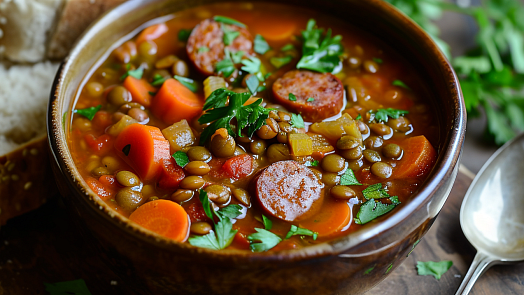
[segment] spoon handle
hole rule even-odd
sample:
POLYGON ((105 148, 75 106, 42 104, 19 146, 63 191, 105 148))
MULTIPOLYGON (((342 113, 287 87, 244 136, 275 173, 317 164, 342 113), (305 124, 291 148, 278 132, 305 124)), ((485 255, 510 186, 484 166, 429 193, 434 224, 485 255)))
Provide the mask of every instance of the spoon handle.
POLYGON ((496 259, 484 253, 479 251, 475 256, 473 261, 469 269, 455 295, 467 295, 471 290, 477 279, 492 265, 496 262, 496 259))

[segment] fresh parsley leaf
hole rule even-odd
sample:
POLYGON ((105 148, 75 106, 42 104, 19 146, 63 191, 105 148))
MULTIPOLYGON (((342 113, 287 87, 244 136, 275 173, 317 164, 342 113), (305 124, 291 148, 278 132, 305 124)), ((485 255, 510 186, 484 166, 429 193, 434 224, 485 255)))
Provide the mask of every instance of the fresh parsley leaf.
POLYGON ((292 93, 289 93, 288 98, 290 101, 297 101, 297 100, 296 96, 292 93))
POLYGON ((437 280, 440 280, 441 276, 449 270, 453 264, 452 261, 442 261, 438 262, 428 261, 427 262, 417 261, 417 266, 416 264, 418 275, 430 275, 434 276, 437 280))
POLYGON ((258 57, 251 56, 247 59, 243 59, 241 62, 243 65, 241 69, 244 71, 249 72, 247 73, 255 74, 260 71, 261 63, 260 59, 256 58, 258 57))
POLYGON ((228 58, 226 58, 221 61, 219 61, 216 65, 216 69, 215 69, 217 73, 222 73, 226 78, 231 76, 231 75, 235 70, 236 69, 232 60, 228 58))
POLYGON ((179 41, 186 42, 189 38, 192 32, 192 29, 181 29, 178 33, 178 37, 179 41))
POLYGON ((246 80, 246 83, 247 87, 251 94, 255 95, 257 91, 259 86, 259 80, 256 76, 252 75, 246 80))
POLYGON ((375 267, 376 266, 373 266, 369 268, 364 272, 364 275, 366 275, 372 272, 375 267))
POLYGON ((46 291, 51 295, 91 295, 90 291, 89 291, 85 282, 82 278, 77 280, 52 283, 44 283, 46 291))
POLYGON ((75 109, 74 112, 85 117, 90 120, 92 120, 98 111, 101 109, 102 105, 99 105, 95 107, 90 107, 82 109, 75 109))
POLYGON ((144 70, 142 70, 144 69, 140 67, 134 70, 128 70, 125 74, 121 76, 120 80, 123 80, 129 76, 133 77, 137 79, 141 79, 143 75, 144 70))
POLYGON ((179 167, 183 168, 190 162, 188 157, 186 153, 182 151, 176 151, 172 156, 179 167))
POLYGON ((125 156, 128 156, 130 152, 131 146, 131 144, 128 144, 122 148, 122 152, 123 152, 125 156))
POLYGON ((297 65, 297 69, 307 69, 323 73, 327 72, 332 73, 338 68, 341 62, 340 56, 345 52, 341 43, 342 36, 338 35, 331 37, 331 29, 328 29, 326 34, 323 34, 323 29, 316 28, 316 20, 310 19, 307 24, 306 30, 302 32, 303 43, 302 52, 302 56, 297 65))
POLYGON ((265 91, 267 88, 266 86, 259 86, 256 91, 259 92, 265 91))
POLYGON ((388 122, 388 117, 390 117, 394 119, 398 119, 399 117, 409 113, 408 111, 390 108, 386 108, 388 109, 378 109, 374 112, 373 113, 376 120, 380 122, 388 122))
POLYGON ((199 47, 197 51, 198 54, 202 53, 209 52, 210 49, 206 46, 201 46, 203 47, 199 47))
POLYGON ((219 22, 225 24, 231 25, 235 25, 239 27, 244 28, 246 27, 246 25, 238 21, 228 17, 217 15, 212 18, 217 22, 219 22))
POLYGON ((362 117, 359 113, 358 116, 354 119, 357 120, 361 120, 362 118, 362 117))
POLYGON ((312 236, 314 241, 315 240, 316 240, 319 234, 308 229, 298 227, 294 225, 291 225, 291 227, 289 231, 286 235, 285 239, 289 239, 290 237, 295 235, 306 236, 312 236))
POLYGON ((240 34, 240 32, 231 29, 226 26, 227 25, 221 24, 221 28, 223 32, 223 42, 226 46, 231 44, 240 34))
POLYGON ((355 223, 361 225, 371 221, 393 210, 396 206, 396 205, 400 204, 397 197, 391 197, 390 200, 392 203, 388 205, 381 202, 375 201, 375 199, 370 199, 361 205, 355 219, 354 218, 355 223))
POLYGON ((381 183, 377 183, 369 186, 361 192, 367 200, 371 199, 388 198, 390 197, 386 190, 382 188, 382 184, 381 183))
POLYGON ((284 66, 292 61, 293 57, 288 55, 289 56, 279 57, 271 57, 270 59, 270 63, 278 69, 284 66))
POLYGON ((383 62, 383 60, 379 58, 372 58, 372 60, 376 62, 378 64, 382 64, 383 62))
POLYGON ((297 128, 305 128, 305 125, 303 119, 299 113, 298 115, 293 113, 291 115, 291 125, 297 128))
MULTIPOLYGON (((231 53, 231 58, 234 64, 238 64, 241 63, 242 59, 243 55, 244 57, 245 52, 240 50, 240 51, 235 52, 231 53)), ((228 50, 227 48, 226 50, 228 50)))
POLYGON ((232 242, 238 230, 233 230, 232 227, 232 223, 230 218, 222 218, 219 222, 215 224, 215 231, 217 236, 218 244, 220 249, 223 249, 229 246, 232 242))
POLYGON ((262 215, 262 219, 264 226, 265 230, 271 230, 272 226, 272 221, 264 215, 262 215))
POLYGON ((192 79, 176 75, 173 77, 186 87, 193 92, 197 92, 198 90, 198 84, 193 80, 192 79))
POLYGON ((221 128, 225 128, 231 136, 237 136, 231 127, 231 121, 236 118, 238 136, 240 136, 242 129, 247 128, 246 132, 248 136, 252 136, 256 130, 265 124, 265 120, 269 117, 270 110, 260 106, 262 99, 259 99, 252 103, 245 106, 244 104, 251 96, 249 92, 241 93, 236 93, 226 89, 222 88, 216 90, 207 98, 203 109, 205 112, 198 120, 200 124, 211 123, 203 131, 200 137, 200 143, 203 144, 207 142, 217 129, 221 128), (226 106, 227 101, 229 96, 229 104, 226 106))
POLYGON ((283 240, 277 235, 267 230, 259 228, 254 229, 258 232, 248 235, 247 238, 250 242, 250 248, 252 252, 261 252, 266 251, 274 247, 283 240))
POLYGON ((188 241, 191 245, 203 248, 207 248, 215 250, 219 250, 221 249, 218 242, 215 232, 212 231, 207 234, 203 236, 192 236, 188 238, 188 241))
POLYGON ((349 168, 347 168, 345 172, 340 178, 340 185, 361 185, 363 184, 359 183, 354 174, 353 170, 349 168))
POLYGON ((232 219, 236 218, 242 214, 242 206, 235 204, 231 204, 227 206, 222 208, 216 212, 218 215, 220 219, 227 218, 225 217, 232 219))
POLYGON ((268 50, 269 52, 270 47, 269 45, 262 35, 258 34, 255 36, 254 43, 254 51, 259 54, 265 54, 268 50))
POLYGON ((309 161, 305 164, 310 167, 315 167, 319 165, 319 161, 317 160, 311 160, 313 161, 309 161))
POLYGON ((167 79, 168 78, 161 76, 163 75, 155 74, 151 83, 151 85, 157 87, 162 85, 167 79))
POLYGON ((394 80, 392 83, 392 85, 402 87, 409 90, 410 89, 403 81, 399 80, 394 80))
POLYGON ((293 44, 289 43, 285 45, 280 49, 282 52, 294 50, 295 48, 293 44))
POLYGON ((312 97, 309 97, 306 101, 308 102, 312 102, 316 100, 312 97))

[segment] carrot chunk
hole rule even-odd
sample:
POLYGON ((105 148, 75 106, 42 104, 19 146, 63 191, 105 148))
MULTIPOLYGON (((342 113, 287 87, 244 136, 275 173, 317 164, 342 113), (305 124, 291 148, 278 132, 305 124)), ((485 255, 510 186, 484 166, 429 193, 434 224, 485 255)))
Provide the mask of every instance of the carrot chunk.
POLYGON ((176 164, 174 158, 163 160, 162 171, 158 182, 158 186, 163 189, 168 189, 173 190, 177 189, 181 181, 185 178, 185 174, 182 168, 176 164))
POLYGON ((318 233, 319 237, 326 237, 334 234, 340 231, 350 223, 350 219, 352 214, 349 206, 346 202, 331 200, 324 203, 319 213, 315 216, 300 223, 300 227, 305 228, 318 233))
POLYGON ((284 19, 280 18, 276 19, 276 17, 268 16, 264 22, 260 22, 256 23, 251 26, 254 31, 262 35, 265 39, 275 41, 283 40, 291 38, 295 32, 296 28, 296 24, 293 19, 284 19))
POLYGON ((131 94, 133 101, 139 103, 146 107, 150 107, 151 103, 152 96, 151 96, 150 92, 156 92, 156 88, 152 86, 144 79, 137 79, 131 76, 129 76, 124 79, 123 85, 131 94))
POLYGON ((149 41, 157 39, 163 35, 164 34, 168 32, 168 27, 165 23, 161 23, 159 24, 153 25, 143 30, 138 36, 136 40, 136 42, 137 46, 142 43, 146 41, 149 41))
POLYGON ((154 115, 168 124, 173 124, 183 119, 190 121, 201 113, 204 101, 201 97, 194 93, 178 81, 174 79, 167 79, 164 83, 154 98, 151 106, 151 110, 154 115))
POLYGON ((229 177, 233 179, 240 179, 247 176, 252 172, 252 157, 247 154, 242 154, 244 155, 239 155, 226 160, 222 167, 229 177))
POLYGON ((172 239, 179 242, 183 242, 188 238, 190 225, 188 216, 184 209, 178 204, 172 201, 161 199, 149 202, 139 207, 130 215, 129 219, 145 228, 165 237, 172 239))
POLYGON ((425 136, 422 135, 409 138, 398 144, 403 148, 404 152, 402 158, 393 170, 392 178, 398 178, 419 177, 424 175, 430 171, 436 161, 437 155, 435 150, 425 136))
POLYGON ((163 160, 171 158, 169 142, 163 136, 159 128, 136 123, 125 127, 115 140, 114 147, 118 155, 132 167, 143 180, 149 180, 157 176, 162 170, 163 160))
POLYGON ((112 188, 105 185, 95 178, 89 177, 85 179, 85 180, 88 185, 101 199, 106 200, 110 199, 110 198, 116 194, 116 191, 112 188))

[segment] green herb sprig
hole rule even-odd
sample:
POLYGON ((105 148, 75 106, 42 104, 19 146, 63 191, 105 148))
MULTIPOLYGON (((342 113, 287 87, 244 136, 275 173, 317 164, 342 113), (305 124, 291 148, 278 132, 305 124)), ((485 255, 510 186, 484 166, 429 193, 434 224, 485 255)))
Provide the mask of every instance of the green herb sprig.
POLYGON ((90 120, 93 120, 94 117, 97 112, 101 109, 102 105, 99 105, 95 107, 90 107, 82 109, 75 109, 74 112, 85 117, 90 120))
POLYGON ((386 190, 382 188, 382 183, 376 183, 378 184, 371 185, 362 191, 363 195, 367 201, 361 205, 355 219, 354 220, 356 224, 364 224, 369 222, 393 210, 400 202, 397 196, 390 196, 386 190), (385 204, 379 201, 376 201, 376 199, 383 199, 386 198, 390 201, 390 204, 385 204))

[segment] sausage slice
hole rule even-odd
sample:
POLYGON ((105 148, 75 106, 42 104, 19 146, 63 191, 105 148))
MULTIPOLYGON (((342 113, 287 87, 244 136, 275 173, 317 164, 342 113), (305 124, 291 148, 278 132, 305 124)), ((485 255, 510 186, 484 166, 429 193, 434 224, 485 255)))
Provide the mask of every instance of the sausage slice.
POLYGON ((228 48, 232 53, 240 51, 244 51, 244 55, 253 55, 253 38, 247 29, 239 27, 235 25, 230 25, 222 24, 211 19, 204 20, 194 28, 187 42, 186 49, 188 56, 192 62, 200 72, 207 76, 215 74, 215 64, 224 59, 225 54, 223 49, 228 48), (227 46, 223 43, 224 33, 221 26, 224 26, 230 30, 241 33, 227 46))
POLYGON ((266 212, 282 220, 291 222, 305 219, 315 214, 322 205, 324 185, 308 167, 290 159, 289 161, 280 161, 272 164, 265 169, 256 180, 255 188, 259 203, 266 212))
POLYGON ((344 94, 343 83, 331 73, 319 73, 303 70, 292 70, 283 75, 282 77, 276 80, 272 87, 274 96, 277 102, 291 111, 300 113, 306 121, 314 122, 322 120, 338 114, 343 106, 344 94), (291 93, 296 96, 296 101, 289 100, 289 94, 291 93))

